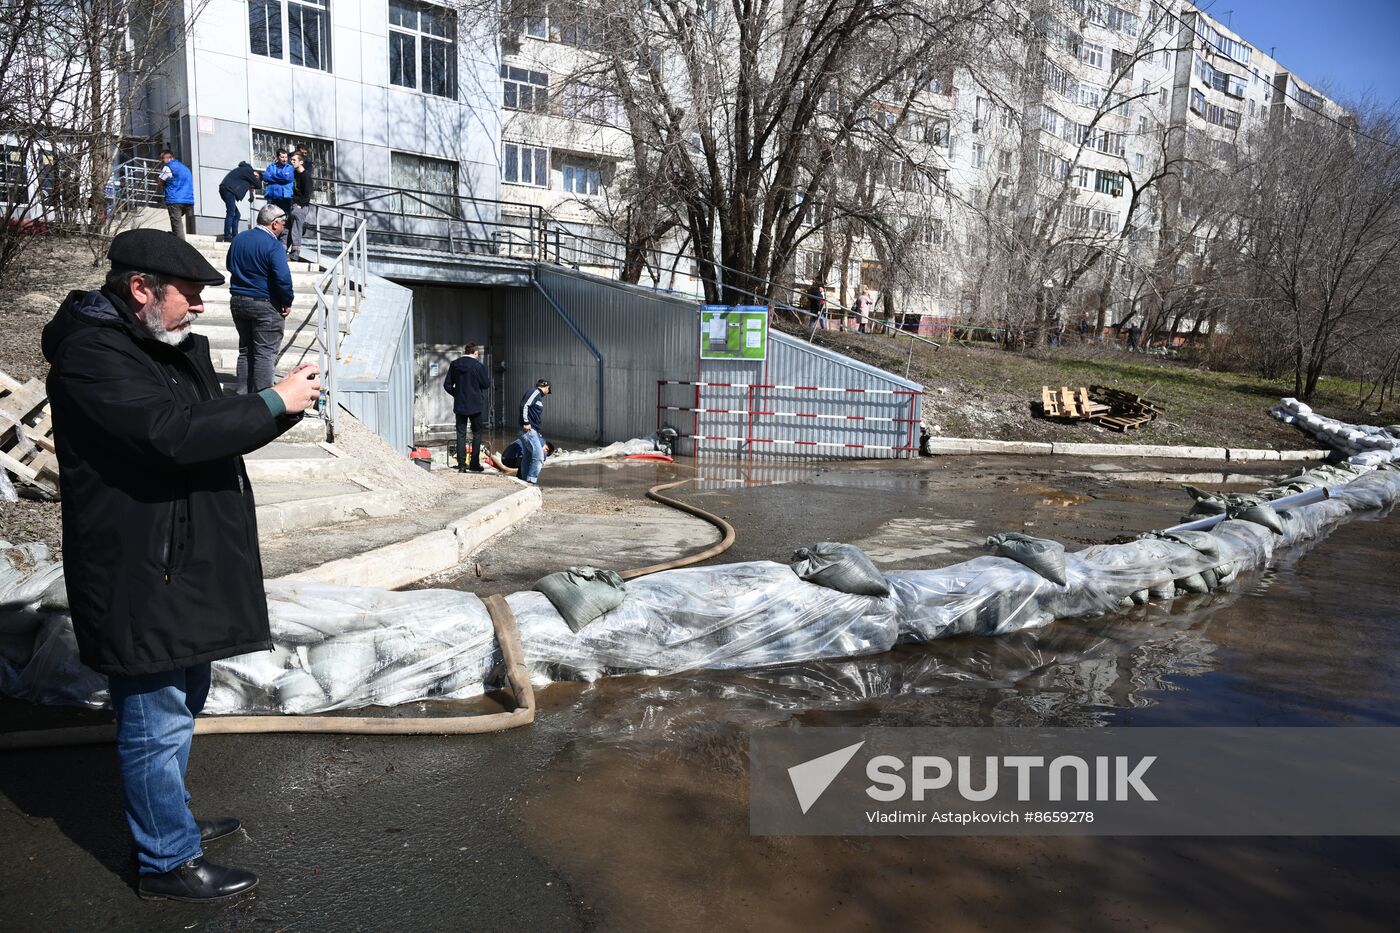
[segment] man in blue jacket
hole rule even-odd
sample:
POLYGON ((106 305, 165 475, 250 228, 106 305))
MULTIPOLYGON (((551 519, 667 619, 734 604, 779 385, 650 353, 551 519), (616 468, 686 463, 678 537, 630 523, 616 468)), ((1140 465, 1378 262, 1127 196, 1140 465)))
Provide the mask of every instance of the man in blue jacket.
POLYGON ((454 410, 456 425, 457 472, 484 472, 480 459, 483 414, 486 408, 487 394, 493 384, 488 370, 480 361, 481 348, 474 344, 466 346, 465 355, 451 363, 443 385, 444 390, 454 398, 454 410), (469 466, 464 448, 466 431, 469 425, 472 438, 472 446, 469 466))
POLYGON ((284 335, 285 321, 295 297, 286 253, 279 240, 287 222, 285 211, 273 204, 267 204, 257 213, 258 226, 235 236, 225 263, 230 274, 231 311, 239 337, 239 353, 236 373, 238 394, 256 394, 273 385, 275 365, 284 335))
POLYGON ((164 185, 164 194, 172 232, 182 240, 186 238, 186 218, 193 218, 194 193, 192 175, 188 167, 179 161, 170 149, 163 149, 159 155, 164 165, 159 176, 164 185))
MULTIPOLYGON (((295 181, 295 171, 289 160, 287 149, 277 149, 275 162, 269 164, 263 174, 263 181, 266 202, 282 209, 284 215, 291 216, 295 181)), ((290 248, 290 233, 285 231, 278 236, 286 248, 290 248)))

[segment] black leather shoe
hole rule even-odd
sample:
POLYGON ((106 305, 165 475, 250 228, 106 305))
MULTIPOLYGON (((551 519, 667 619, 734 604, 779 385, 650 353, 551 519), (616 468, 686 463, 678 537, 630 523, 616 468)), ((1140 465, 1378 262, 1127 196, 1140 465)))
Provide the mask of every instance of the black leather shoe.
POLYGON ((485 473, 485 468, 481 466, 469 466, 467 469, 468 472, 475 473, 485 473))
POLYGON ((233 817, 220 817, 207 820, 196 819, 196 823, 199 829, 201 844, 205 844, 229 835, 237 831, 241 826, 241 821, 233 817))
POLYGON ((145 899, 167 899, 186 902, 205 903, 220 902, 252 890, 258 883, 258 877, 253 872, 211 864, 200 857, 188 861, 171 871, 161 874, 141 876, 138 886, 139 896, 145 899))

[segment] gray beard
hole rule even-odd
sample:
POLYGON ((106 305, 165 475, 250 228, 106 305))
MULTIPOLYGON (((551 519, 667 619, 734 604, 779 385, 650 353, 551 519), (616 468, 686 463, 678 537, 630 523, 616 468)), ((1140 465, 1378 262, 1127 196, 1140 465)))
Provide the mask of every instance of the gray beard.
POLYGON ((190 336, 192 326, 188 319, 177 329, 173 331, 167 329, 164 322, 164 299, 160 298, 153 302, 138 319, 147 333, 151 338, 169 346, 178 347, 190 336))

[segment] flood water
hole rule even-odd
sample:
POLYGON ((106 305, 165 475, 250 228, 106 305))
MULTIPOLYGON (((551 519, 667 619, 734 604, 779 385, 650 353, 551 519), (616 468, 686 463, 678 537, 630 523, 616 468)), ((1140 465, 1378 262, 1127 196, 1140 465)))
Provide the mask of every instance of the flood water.
MULTIPOLYGON (((1001 726, 1400 725, 1400 621, 1393 572, 1400 550, 1395 518, 1355 518, 1224 593, 1178 599, 1106 618, 1058 622, 1044 629, 997 638, 961 637, 878 656, 757 671, 609 678, 592 685, 556 684, 540 693, 541 714, 576 736, 517 805, 524 838, 571 883, 591 922, 602 928, 879 929, 1219 929, 1260 928, 1395 929, 1400 840, 1377 838, 763 838, 748 835, 747 742, 748 730, 784 724, 1001 726)), ((887 566, 935 566, 977 555, 977 550, 901 548, 890 522, 906 522, 909 540, 972 541, 1008 527, 1013 516, 1061 540, 1106 540, 1111 529, 1140 530, 1173 522, 1181 491, 1149 483, 1114 484, 1094 475, 1032 475, 1011 466, 983 476, 980 467, 941 476, 921 470, 838 468, 770 487, 686 496, 735 519, 741 542, 723 561, 773 556, 764 529, 791 527, 779 512, 796 500, 808 503, 807 535, 866 542, 887 566), (859 517, 829 495, 858 489, 866 506, 859 517), (831 531, 816 517, 831 506, 831 531)))

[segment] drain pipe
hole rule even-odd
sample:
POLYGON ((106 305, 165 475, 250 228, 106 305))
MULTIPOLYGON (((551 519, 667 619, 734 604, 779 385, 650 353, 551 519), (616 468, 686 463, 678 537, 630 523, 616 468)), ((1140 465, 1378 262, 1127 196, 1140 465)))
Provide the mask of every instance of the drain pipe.
POLYGON ((605 363, 604 358, 588 337, 576 324, 568 314, 539 282, 536 270, 532 270, 531 283, 564 322, 595 359, 597 370, 597 413, 598 435, 597 440, 601 443, 605 437, 605 420, 604 387, 605 363))
MULTIPOLYGON (((1302 506, 1313 504, 1330 498, 1330 490, 1324 486, 1314 489, 1273 500, 1267 503, 1279 512, 1302 506)), ((1222 513, 1171 527, 1164 530, 1170 532, 1208 530, 1226 519, 1226 515, 1222 513)))

